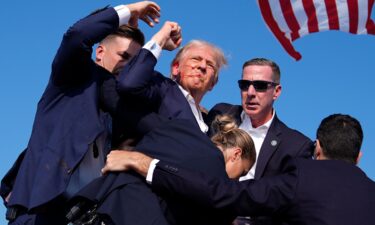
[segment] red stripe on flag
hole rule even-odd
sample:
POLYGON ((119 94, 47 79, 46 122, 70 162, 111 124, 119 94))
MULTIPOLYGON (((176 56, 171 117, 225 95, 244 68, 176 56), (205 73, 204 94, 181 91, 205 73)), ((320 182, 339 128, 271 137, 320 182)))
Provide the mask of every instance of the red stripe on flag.
POLYGON ((347 0, 348 4, 349 14, 349 32, 353 34, 356 34, 358 30, 358 15, 358 0, 347 0))
POLYGON ((338 13, 337 9, 336 2, 335 0, 325 0, 325 2, 327 14, 329 21, 329 29, 332 30, 339 30, 340 28, 339 24, 338 13))
POLYGON ((288 26, 291 31, 291 35, 292 41, 293 41, 299 38, 300 36, 298 32, 300 29, 300 27, 297 20, 292 7, 290 0, 280 0, 280 4, 282 11, 283 15, 288 26))
POLYGON ((366 25, 366 27, 368 34, 372 34, 375 35, 375 24, 373 20, 371 18, 371 14, 374 3, 374 0, 369 0, 368 5, 368 15, 366 25))
POLYGON ((308 19, 307 24, 308 22, 308 29, 309 33, 317 32, 319 31, 318 22, 316 14, 316 9, 314 3, 313 5, 313 0, 303 0, 303 6, 308 19))
POLYGON ((272 14, 270 6, 268 0, 258 0, 262 15, 266 23, 283 47, 291 56, 297 60, 301 60, 301 56, 300 53, 295 50, 290 41, 290 40, 286 38, 285 34, 279 27, 272 14))

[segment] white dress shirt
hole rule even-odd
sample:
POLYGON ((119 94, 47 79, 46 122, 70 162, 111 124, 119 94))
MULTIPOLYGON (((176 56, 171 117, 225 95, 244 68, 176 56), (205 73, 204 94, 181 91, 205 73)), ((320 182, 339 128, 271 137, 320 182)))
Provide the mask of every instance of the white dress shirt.
POLYGON ((242 123, 240 124, 239 128, 245 131, 250 135, 253 140, 255 146, 256 154, 256 161, 250 170, 247 174, 247 175, 240 177, 239 180, 241 181, 249 179, 254 179, 255 174, 255 170, 257 163, 261 147, 266 136, 270 126, 273 120, 275 115, 275 111, 273 111, 273 114, 271 119, 264 124, 256 128, 252 127, 251 121, 248 115, 243 111, 241 115, 241 119, 242 123))

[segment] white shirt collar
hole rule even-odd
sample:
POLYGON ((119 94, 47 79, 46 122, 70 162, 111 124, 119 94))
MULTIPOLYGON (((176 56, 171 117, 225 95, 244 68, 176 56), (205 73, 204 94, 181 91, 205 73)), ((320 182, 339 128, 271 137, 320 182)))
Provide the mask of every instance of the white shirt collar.
POLYGON ((249 116, 244 112, 246 111, 242 111, 241 116, 241 123, 240 128, 246 130, 268 130, 274 119, 275 115, 275 110, 273 110, 272 118, 262 125, 256 128, 253 127, 249 116))
POLYGON ((175 81, 178 85, 179 89, 180 89, 184 96, 184 97, 188 99, 189 96, 192 97, 188 91, 187 91, 180 85, 175 81))

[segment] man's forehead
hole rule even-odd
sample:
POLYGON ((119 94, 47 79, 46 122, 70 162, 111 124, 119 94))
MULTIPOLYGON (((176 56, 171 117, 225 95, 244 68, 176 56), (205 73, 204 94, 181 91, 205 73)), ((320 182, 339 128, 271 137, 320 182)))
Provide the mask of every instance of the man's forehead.
POLYGON ((272 68, 270 66, 266 65, 248 65, 243 69, 243 73, 245 74, 258 75, 272 75, 272 68))
POLYGON ((267 80, 271 81, 273 77, 272 74, 272 73, 256 71, 246 72, 245 71, 242 73, 242 77, 243 79, 252 80, 267 80))

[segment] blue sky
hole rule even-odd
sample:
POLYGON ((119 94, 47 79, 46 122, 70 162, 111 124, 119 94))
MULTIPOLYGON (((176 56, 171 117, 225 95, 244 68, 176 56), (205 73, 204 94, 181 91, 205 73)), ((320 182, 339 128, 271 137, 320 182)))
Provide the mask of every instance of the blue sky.
MULTIPOLYGON (((231 1, 227 0, 183 1, 160 0, 156 1, 162 8, 161 24, 152 29, 140 24, 148 40, 160 27, 167 20, 179 22, 183 32, 183 44, 192 39, 204 39, 221 47, 229 58, 229 66, 221 72, 219 84, 203 99, 203 104, 207 109, 219 102, 227 102, 240 105, 240 95, 236 81, 241 77, 241 68, 244 61, 256 57, 270 58, 278 63, 281 69, 282 93, 275 106, 278 116, 289 126, 302 132, 312 139, 315 139, 315 132, 321 120, 332 113, 350 114, 360 121, 364 130, 363 157, 359 165, 371 178, 375 180, 375 142, 374 101, 371 96, 375 80, 374 64, 375 42, 374 36, 355 35, 334 31, 319 33, 306 36, 294 42, 294 46, 302 55, 302 60, 297 62, 287 54, 265 25, 255 0, 241 0, 231 1)), ((32 2, 15 0, 3 2, 0 15, 1 34, 0 39, 2 53, 0 62, 1 76, 0 101, 1 105, 0 128, 1 153, 0 164, 0 177, 4 175, 18 155, 26 146, 30 135, 37 103, 44 90, 49 77, 51 64, 63 34, 69 26, 95 9, 109 4, 113 6, 126 3, 125 1, 91 1, 87 0, 37 1, 32 2)), ((169 75, 169 64, 175 52, 163 52, 157 67, 164 74, 169 75)), ((4 216, 0 216, 0 224, 5 224, 4 216)), ((0 214, 4 215, 5 209, 1 205, 0 214)))

